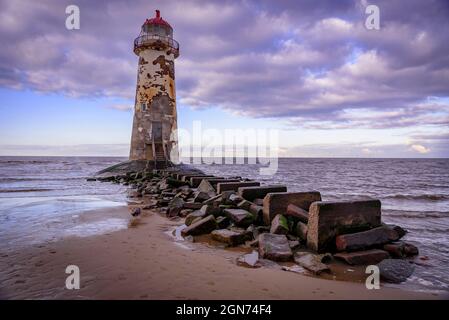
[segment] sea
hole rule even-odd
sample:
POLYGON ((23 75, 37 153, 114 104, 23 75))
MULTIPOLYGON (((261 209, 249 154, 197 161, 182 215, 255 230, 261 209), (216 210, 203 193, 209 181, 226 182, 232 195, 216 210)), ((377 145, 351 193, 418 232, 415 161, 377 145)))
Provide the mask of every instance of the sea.
MULTIPOLYGON (((418 246, 422 259, 418 259, 414 274, 401 286, 415 291, 449 292, 449 159, 408 159, 280 158, 275 175, 261 175, 261 164, 194 164, 206 173, 224 177, 239 176, 256 180, 266 184, 282 184, 287 186, 289 191, 320 191, 324 200, 380 199, 382 203, 382 222, 400 225, 410 231, 403 239, 418 246)), ((13 250, 43 242, 56 241, 68 236, 87 236, 114 231, 128 226, 126 219, 108 219, 84 224, 79 215, 95 209, 127 205, 127 187, 111 183, 89 182, 85 179, 103 168, 127 159, 118 157, 0 157, 0 251, 13 250)))

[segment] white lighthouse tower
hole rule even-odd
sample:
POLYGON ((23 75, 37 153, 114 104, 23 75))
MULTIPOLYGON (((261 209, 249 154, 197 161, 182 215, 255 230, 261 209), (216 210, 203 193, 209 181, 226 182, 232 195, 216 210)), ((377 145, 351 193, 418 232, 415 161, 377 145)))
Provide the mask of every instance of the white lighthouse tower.
POLYGON ((173 39, 173 30, 169 23, 162 18, 159 10, 156 10, 156 17, 146 20, 142 26, 140 34, 134 41, 134 52, 139 58, 132 135, 130 153, 130 160, 145 160, 156 167, 162 167, 168 165, 172 157, 177 155, 177 139, 176 135, 177 121, 174 60, 179 56, 179 43, 173 39))

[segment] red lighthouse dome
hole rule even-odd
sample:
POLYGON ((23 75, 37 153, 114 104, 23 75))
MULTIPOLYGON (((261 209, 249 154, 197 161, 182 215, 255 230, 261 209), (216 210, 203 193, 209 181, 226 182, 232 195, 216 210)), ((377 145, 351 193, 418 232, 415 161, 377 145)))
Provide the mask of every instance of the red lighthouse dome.
POLYGON ((168 28, 172 29, 172 28, 168 22, 163 19, 162 18, 160 15, 160 11, 155 9, 156 15, 154 18, 148 19, 145 21, 144 25, 156 25, 168 27, 168 28))

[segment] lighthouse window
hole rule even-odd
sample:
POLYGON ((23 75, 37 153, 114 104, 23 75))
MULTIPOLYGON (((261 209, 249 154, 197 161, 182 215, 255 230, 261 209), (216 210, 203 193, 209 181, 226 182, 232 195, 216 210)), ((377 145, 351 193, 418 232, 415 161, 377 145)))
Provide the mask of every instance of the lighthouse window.
POLYGON ((147 109, 147 104, 145 103, 141 103, 141 111, 146 111, 147 109))

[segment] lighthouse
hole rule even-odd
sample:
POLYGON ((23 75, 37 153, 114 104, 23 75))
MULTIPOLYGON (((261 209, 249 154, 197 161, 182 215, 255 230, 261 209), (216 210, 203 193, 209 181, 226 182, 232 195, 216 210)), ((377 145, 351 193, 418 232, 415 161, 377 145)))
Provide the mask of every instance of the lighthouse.
POLYGON ((161 18, 160 10, 156 10, 155 17, 146 20, 143 24, 139 35, 134 42, 134 53, 139 57, 132 133, 130 153, 130 160, 144 160, 150 165, 159 168, 170 164, 173 159, 178 156, 176 129, 177 129, 177 120, 174 61, 179 55, 179 43, 173 39, 173 29, 168 22, 161 18))

